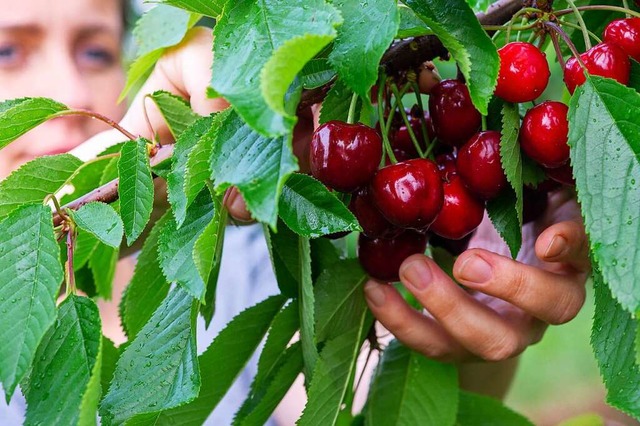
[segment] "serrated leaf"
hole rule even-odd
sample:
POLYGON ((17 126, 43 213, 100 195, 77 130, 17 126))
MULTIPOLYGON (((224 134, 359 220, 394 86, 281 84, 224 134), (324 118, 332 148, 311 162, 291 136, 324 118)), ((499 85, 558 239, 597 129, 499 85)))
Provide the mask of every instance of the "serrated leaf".
POLYGON ((571 148, 571 162, 576 180, 576 187, 590 243, 591 252, 601 269, 605 281, 611 289, 614 296, 624 308, 633 313, 640 309, 640 268, 636 267, 640 249, 640 118, 636 112, 640 109, 640 94, 611 80, 591 76, 574 94, 569 109, 569 144, 571 148))
POLYGON ((304 89, 312 89, 320 87, 330 82, 336 74, 326 58, 314 58, 307 62, 300 74, 302 85, 304 89))
POLYGON ((432 30, 456 61, 467 83, 472 101, 481 114, 487 115, 489 102, 493 94, 496 85, 499 68, 499 58, 495 46, 483 29, 475 15, 465 0, 403 0, 432 30))
POLYGON ((99 243, 96 247, 89 262, 97 293, 105 300, 111 300, 114 279, 119 253, 119 247, 115 248, 99 243))
POLYGON ((520 221, 517 215, 516 208, 517 199, 515 193, 512 188, 508 187, 503 189, 499 196, 487 202, 486 206, 487 212, 495 228, 503 239, 507 244, 510 250, 511 255, 515 259, 522 245, 522 229, 520 225, 520 221))
POLYGON ((277 234, 265 226, 264 232, 267 245, 280 292, 284 295, 292 298, 297 297, 298 293, 300 272, 300 254, 297 246, 297 242, 299 237, 280 221, 277 234))
POLYGON ((361 97, 370 100, 370 89, 377 82, 379 64, 383 55, 392 42, 399 28, 400 18, 396 1, 392 0, 371 0, 364 2, 348 0, 339 0, 332 2, 340 11, 347 24, 339 27, 338 34, 329 57, 329 61, 345 84, 361 97))
POLYGON ((332 339, 346 332, 368 307, 364 298, 363 287, 368 278, 367 274, 363 271, 357 259, 340 260, 333 264, 330 269, 325 269, 320 275, 315 285, 315 304, 316 334, 318 342, 332 339))
POLYGON ((287 226, 299 235, 309 238, 316 238, 321 236, 344 231, 361 231, 358 221, 345 205, 321 183, 312 177, 302 174, 292 174, 285 184, 279 203, 280 216, 287 226))
POLYGON ((428 26, 418 17, 412 9, 403 5, 398 5, 398 11, 400 19, 398 31, 395 38, 399 39, 419 36, 431 34, 432 32, 428 26))
MULTIPOLYGON (((92 300, 85 297, 70 295, 59 307, 55 325, 46 333, 37 351, 31 374, 31 383, 26 397, 27 409, 25 425, 56 424, 75 424, 79 422, 84 397, 88 391, 92 393, 91 398, 95 397, 96 388, 99 393, 99 372, 94 369, 99 360, 101 341, 101 324, 98 308, 92 300)), ((95 398, 95 407, 97 407, 97 398, 95 398)), ((93 414, 95 422, 95 408, 93 414)))
POLYGON ((214 57, 212 87, 221 96, 228 100, 251 127, 266 136, 279 136, 291 133, 296 118, 286 113, 284 107, 284 95, 298 73, 308 61, 336 36, 334 27, 342 22, 336 8, 320 0, 287 2, 280 0, 265 0, 259 3, 249 0, 228 2, 227 9, 214 27, 214 57))
POLYGON ((163 274, 158 257, 158 241, 161 231, 171 216, 169 211, 158 220, 145 241, 137 260, 133 276, 126 289, 121 302, 121 317, 123 326, 130 340, 134 338, 151 317, 153 313, 166 297, 170 286, 163 274))
POLYGON ((97 412, 100 399, 102 394, 101 381, 101 377, 103 358, 103 347, 105 340, 101 335, 98 352, 98 356, 91 372, 91 377, 86 387, 86 390, 82 398, 78 423, 79 426, 95 426, 97 423, 97 412))
POLYGON ((23 165, 0 182, 0 218, 5 216, 20 205, 38 202, 42 202, 47 195, 56 193, 82 164, 80 160, 69 154, 39 157, 23 165))
POLYGON ((305 374, 307 380, 311 380, 319 356, 316 344, 317 343, 315 331, 315 299, 313 287, 311 268, 310 246, 309 240, 303 237, 298 237, 297 245, 299 266, 297 270, 299 274, 295 279, 299 283, 298 296, 300 323, 300 337, 303 354, 305 374))
POLYGON ((101 381, 101 394, 104 395, 107 393, 109 385, 113 377, 117 363, 120 354, 119 350, 115 346, 113 342, 106 337, 102 335, 101 360, 102 365, 100 383, 101 381))
POLYGON ((263 338, 276 314, 284 305, 286 298, 279 296, 273 296, 245 310, 229 322, 227 326, 222 330, 203 354, 199 358, 200 372, 203 379, 199 395, 195 400, 188 404, 179 408, 161 413, 156 420, 156 425, 166 425, 179 424, 183 426, 198 426, 202 424, 217 405, 240 373, 263 338))
POLYGON ((89 260, 90 259, 99 243, 99 241, 90 233, 81 229, 77 231, 76 244, 73 255, 74 261, 74 268, 77 269, 81 268, 86 265, 89 260))
POLYGON ((499 400, 486 396, 463 391, 460 391, 459 398, 459 403, 456 426, 484 426, 489 425, 512 426, 534 426, 529 420, 505 406, 499 400))
POLYGON ((142 138, 135 141, 128 142, 123 145, 118 163, 119 182, 118 191, 120 202, 120 211, 129 247, 135 242, 144 229, 150 218, 153 206, 154 188, 147 148, 147 141, 142 138))
POLYGON ((195 324, 197 313, 197 303, 188 293, 179 287, 175 287, 170 293, 141 331, 123 352, 119 360, 108 392, 101 403, 100 412, 104 425, 119 425, 137 415, 157 412, 182 405, 194 399, 198 394, 200 387, 200 377, 196 351, 195 324))
POLYGON ((453 365, 431 360, 401 345, 397 340, 393 340, 384 351, 370 389, 365 422, 366 426, 380 426, 404 424, 411 425, 415 424, 441 426, 454 424, 458 407, 459 393, 457 371, 453 365))
POLYGON ((101 159, 97 158, 84 163, 67 179, 67 187, 61 192, 65 194, 59 200, 62 206, 92 191, 101 185, 101 179, 104 169, 113 161, 117 162, 117 158, 110 157, 101 159))
POLYGON ((120 95, 118 101, 120 102, 124 100, 132 89, 138 85, 144 79, 148 77, 155 65, 162 56, 164 52, 164 49, 159 49, 140 56, 132 63, 127 71, 127 78, 125 86, 120 95))
POLYGON ((547 177, 543 169, 527 156, 523 155, 522 158, 522 181, 524 185, 536 187, 547 179, 547 177))
POLYGON ((103 243, 114 248, 118 248, 121 242, 124 228, 121 219, 115 210, 107 204, 99 202, 92 202, 83 206, 76 211, 70 211, 69 213, 78 227, 90 233, 103 243))
POLYGON ((275 227, 278 213, 278 201, 283 186, 289 175, 298 169, 297 161, 292 151, 292 142, 291 135, 277 138, 267 138, 252 130, 240 117, 235 111, 230 111, 228 117, 216 133, 213 145, 211 160, 212 179, 217 191, 221 191, 231 186, 236 186, 244 198, 248 209, 256 220, 275 227))
POLYGON ((56 318, 55 299, 63 278, 63 271, 60 262, 60 251, 54 235, 51 211, 48 207, 41 205, 26 205, 15 210, 0 223, 0 234, 3 240, 0 250, 0 268, 3 277, 0 291, 0 377, 8 401, 30 366, 39 343, 56 318))
MULTIPOLYGON (((173 210, 178 225, 181 226, 185 219, 187 208, 190 204, 189 200, 185 191, 185 180, 188 169, 187 163, 190 152, 198 142, 213 131, 212 125, 214 117, 204 117, 199 119, 185 131, 180 135, 175 144, 171 162, 172 167, 167 179, 168 198, 173 210)), ((191 192, 195 192, 191 202, 204 186, 204 182, 200 182, 191 192)))
POLYGON ((28 131, 53 117, 58 113, 68 109, 66 106, 53 100, 45 98, 21 98, 8 100, 0 103, 0 149, 1 149, 28 131))
POLYGON ((520 227, 522 226, 523 214, 523 180, 522 159, 518 137, 520 126, 520 118, 517 105, 505 102, 502 109, 502 127, 500 145, 500 153, 502 166, 508 181, 516 195, 516 202, 515 207, 520 227))
POLYGON ((200 14, 212 17, 218 17, 222 12, 227 0, 160 0, 160 2, 171 5, 200 14))
POLYGON ((150 95, 163 116, 173 137, 176 138, 180 135, 197 120, 200 116, 194 112, 187 101, 180 97, 165 91, 157 91, 150 95))
POLYGON ((215 311, 215 305, 216 289, 221 265, 224 237, 228 216, 227 211, 222 204, 222 196, 217 197, 213 197, 213 216, 211 221, 197 239, 194 245, 192 256, 197 270, 206 286, 205 297, 205 304, 201 306, 200 311, 203 316, 207 327, 210 325, 215 311))
POLYGON ((595 293, 595 311, 591 339, 591 343, 607 392, 606 402, 640 420, 640 367, 635 363, 634 342, 638 327, 637 320, 618 303, 614 299, 604 280, 598 267, 594 262, 593 277, 595 293))
POLYGON ((186 198, 187 206, 190 205, 204 186, 206 181, 210 178, 211 172, 211 158, 215 133, 225 118, 227 113, 221 113, 214 116, 211 126, 211 130, 201 137, 189 152, 184 173, 184 179, 183 188, 186 198))
POLYGON ((357 357, 367 332, 373 321, 367 310, 363 310, 345 333, 326 343, 316 364, 308 393, 308 401, 301 417, 298 422, 299 426, 320 425, 335 425, 342 407, 344 398, 349 390, 350 379, 355 373, 357 357))
POLYGON ((178 230, 175 218, 169 218, 163 227, 160 235, 158 248, 160 265, 165 276, 169 282, 176 282, 197 299, 202 301, 205 295, 206 285, 201 277, 194 261, 193 252, 196 241, 213 218, 214 214, 214 209, 211 195, 204 189, 187 211, 185 224, 178 230))
POLYGON ((332 86, 324 100, 320 112, 320 117, 319 119, 321 124, 332 120, 347 121, 350 103, 353 93, 342 80, 338 79, 332 86))

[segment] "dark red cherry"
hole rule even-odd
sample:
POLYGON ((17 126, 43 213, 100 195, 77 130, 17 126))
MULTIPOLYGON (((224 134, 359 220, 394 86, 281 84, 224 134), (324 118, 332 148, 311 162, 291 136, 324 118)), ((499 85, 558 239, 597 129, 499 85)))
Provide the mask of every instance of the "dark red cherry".
MULTIPOLYGON (((630 62, 627 53, 619 47, 611 43, 604 42, 595 46, 580 56, 590 74, 613 79, 624 85, 628 83, 630 75, 630 62)), ((572 57, 566 63, 564 71, 564 80, 570 93, 574 92, 576 87, 583 84, 586 78, 580 65, 576 58, 572 57)))
POLYGON ((528 102, 538 98, 547 86, 550 76, 550 70, 545 55, 533 44, 522 42, 511 42, 498 50, 500 61, 500 69, 495 94, 499 97, 509 102, 528 102))
POLYGON ((470 193, 457 175, 451 175, 449 181, 443 183, 444 195, 444 203, 442 209, 428 230, 446 239, 458 240, 473 232, 481 223, 484 215, 485 205, 484 201, 480 200, 470 193))
POLYGON ((390 223, 379 211, 374 202, 369 186, 365 186, 353 194, 349 206, 349 208, 358 220, 360 225, 363 229, 362 233, 371 238, 376 238, 389 235, 397 231, 397 228, 390 223))
POLYGON ((538 188, 534 189, 524 186, 523 189, 523 225, 534 221, 542 217, 548 205, 548 191, 543 188, 538 188))
POLYGON ((521 147, 526 154, 532 159, 545 167, 551 168, 560 167, 569 159, 570 150, 567 144, 568 136, 568 123, 567 119, 568 107, 563 103, 552 101, 546 101, 528 110, 523 120, 519 137, 521 147))
POLYGON ((488 199, 496 197, 507 183, 506 177, 502 168, 500 153, 500 133, 496 131, 487 131, 478 133, 467 142, 460 150, 457 157, 457 167, 458 173, 462 178, 465 185, 477 196, 481 198, 488 199))
POLYGON ((617 19, 608 24, 604 31, 603 39, 605 41, 618 46, 630 56, 637 61, 640 61, 640 18, 617 19))
POLYGON ((310 166, 312 175, 330 188, 343 192, 351 192, 368 183, 378 168, 382 155, 382 141, 374 129, 361 124, 350 124, 338 121, 330 121, 320 126, 313 134, 310 146, 310 166))
POLYGON ((556 168, 551 169, 547 168, 544 169, 547 176, 551 179, 559 183, 570 186, 575 186, 575 180, 573 176, 572 168, 569 162, 567 162, 562 167, 556 168))
MULTIPOLYGON (((416 155, 407 153, 407 152, 398 148, 393 148, 393 152, 396 160, 397 162, 401 162, 416 158, 418 156, 416 155)), ((385 166, 388 166, 394 164, 392 160, 390 159, 388 155, 385 155, 385 166)))
POLYGON ((434 247, 438 247, 442 248, 446 250, 451 254, 455 256, 459 255, 463 252, 467 250, 470 241, 474 233, 471 233, 461 239, 457 240, 453 240, 441 237, 436 234, 432 234, 429 239, 429 244, 434 247))
POLYGON ((359 260, 365 271, 373 278, 378 280, 390 282, 399 281, 399 269, 403 261, 408 257, 414 254, 423 253, 426 249, 428 238, 425 234, 411 230, 406 230, 392 238, 380 238, 372 239, 360 233, 358 248, 358 254, 359 260))
POLYGON ((444 199, 441 179, 436 165, 428 159, 413 159, 383 168, 376 174, 371 184, 374 200, 380 211, 392 224, 405 228, 423 229, 431 224, 441 209, 444 199))
POLYGON ((457 174, 456 163, 456 156, 452 153, 445 153, 437 156, 435 160, 442 179, 444 181, 449 181, 451 175, 457 174))
MULTIPOLYGON (((394 149, 399 149, 405 152, 413 158, 418 158, 418 153, 410 136, 407 126, 403 124, 394 133, 392 138, 390 138, 391 144, 394 149)), ((413 113, 413 110, 409 122, 410 120, 411 127, 423 152, 426 150, 426 146, 424 136, 422 130, 422 126, 420 118, 413 113)), ((425 123, 427 130, 428 141, 434 140, 435 136, 433 129, 432 121, 428 112, 425 112, 425 123)))
POLYGON ((467 86, 462 82, 455 80, 443 80, 433 88, 429 100, 429 110, 436 136, 442 142, 452 146, 461 146, 472 136, 477 132, 481 125, 481 115, 475 108, 471 100, 467 86))

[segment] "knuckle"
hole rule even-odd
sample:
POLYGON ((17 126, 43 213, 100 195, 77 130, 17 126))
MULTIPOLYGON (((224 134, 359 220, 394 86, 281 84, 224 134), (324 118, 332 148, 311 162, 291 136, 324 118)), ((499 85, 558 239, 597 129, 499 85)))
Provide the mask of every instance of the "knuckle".
POLYGON ((548 322, 553 325, 559 325, 564 324, 574 319, 581 309, 583 305, 586 296, 584 288, 580 287, 575 292, 575 293, 568 297, 559 298, 558 302, 554 306, 555 311, 548 322))
POLYGON ((516 355, 520 352, 521 346, 519 340, 514 332, 508 331, 497 336, 493 340, 488 342, 486 346, 482 348, 478 354, 480 357, 486 361, 495 362, 503 361, 516 355))

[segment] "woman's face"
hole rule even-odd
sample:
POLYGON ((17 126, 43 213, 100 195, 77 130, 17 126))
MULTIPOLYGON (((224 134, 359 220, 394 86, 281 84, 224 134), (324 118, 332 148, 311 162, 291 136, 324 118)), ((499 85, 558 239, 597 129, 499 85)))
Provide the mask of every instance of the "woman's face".
MULTIPOLYGON (((124 75, 121 65, 121 38, 123 30, 120 0, 0 0, 0 10, 4 11, 0 16, 0 100, 22 97, 46 97, 54 99, 72 108, 88 109, 118 120, 123 116, 125 106, 115 104, 124 83, 124 75)), ((0 179, 22 164, 38 156, 56 154, 68 151, 96 133, 107 128, 101 122, 83 117, 70 116, 52 120, 38 127, 0 151, 0 179)))

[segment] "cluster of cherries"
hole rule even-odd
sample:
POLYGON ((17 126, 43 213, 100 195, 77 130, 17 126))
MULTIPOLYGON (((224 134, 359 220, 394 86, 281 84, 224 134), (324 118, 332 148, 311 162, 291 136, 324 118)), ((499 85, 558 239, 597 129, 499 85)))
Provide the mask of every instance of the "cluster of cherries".
MULTIPOLYGON (((419 140, 437 142, 436 156, 432 159, 420 158, 407 126, 397 122, 388 132, 391 149, 399 162, 391 163, 387 155, 383 163, 383 142, 379 131, 364 125, 333 121, 325 123, 316 130, 311 141, 310 162, 312 175, 333 190, 351 194, 349 206, 364 230, 360 233, 358 254, 361 264, 371 277, 385 281, 397 281, 400 264, 410 255, 425 252, 429 236, 436 243, 455 248, 455 241, 463 241, 462 248, 483 219, 486 201, 497 197, 507 184, 500 157, 500 133, 496 131, 480 131, 482 116, 473 106, 466 84, 456 80, 442 80, 430 91, 428 111, 422 111, 416 104, 407 117, 414 135, 424 136, 419 140)), ((519 141, 523 153, 541 166, 551 180, 566 184, 574 183, 569 160, 567 106, 560 102, 546 101, 529 109, 524 116, 519 134, 519 141)), ((547 87, 550 71, 545 55, 533 44, 513 41, 499 50, 501 64, 495 95, 508 102, 521 103, 535 101, 547 87)), ((628 82, 630 71, 629 55, 640 60, 640 18, 613 21, 605 31, 604 41, 580 56, 590 74, 613 78, 624 84, 628 82)), ((555 186, 547 182, 534 189, 525 187, 525 222, 536 219, 546 208, 547 191, 555 186)), ((571 92, 585 81, 582 65, 574 58, 567 62, 564 72, 565 82, 571 92)))

